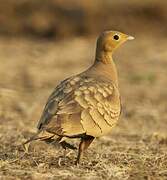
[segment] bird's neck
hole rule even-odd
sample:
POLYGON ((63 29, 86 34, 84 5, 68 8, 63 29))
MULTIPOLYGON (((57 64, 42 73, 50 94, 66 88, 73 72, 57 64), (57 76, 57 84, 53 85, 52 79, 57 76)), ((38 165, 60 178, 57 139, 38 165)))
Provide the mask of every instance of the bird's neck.
POLYGON ((111 64, 113 61, 112 56, 112 52, 107 52, 99 50, 98 49, 97 47, 96 53, 95 62, 101 62, 105 64, 111 64))
POLYGON ((112 58, 112 55, 110 54, 101 54, 101 56, 97 56, 97 55, 96 53, 96 58, 94 63, 92 67, 89 69, 92 74, 94 74, 95 72, 96 76, 98 72, 100 78, 100 76, 101 76, 106 78, 110 80, 118 87, 118 78, 116 66, 112 58))

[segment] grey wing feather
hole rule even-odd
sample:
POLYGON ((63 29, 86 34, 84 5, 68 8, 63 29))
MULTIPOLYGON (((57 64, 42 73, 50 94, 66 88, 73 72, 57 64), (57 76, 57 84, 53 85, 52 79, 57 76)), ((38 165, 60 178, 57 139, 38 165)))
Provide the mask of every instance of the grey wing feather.
POLYGON ((48 102, 44 109, 44 110, 40 119, 38 123, 37 128, 40 130, 44 124, 45 124, 45 125, 49 123, 49 121, 52 117, 55 113, 56 114, 57 109, 58 105, 58 102, 54 100, 50 101, 52 102, 48 102))
POLYGON ((47 125, 50 121, 53 116, 57 113, 58 109, 58 105, 61 100, 62 99, 63 99, 65 95, 63 91, 63 89, 69 81, 70 78, 63 80, 58 86, 57 86, 53 92, 49 97, 46 104, 41 117, 38 123, 37 127, 40 131, 42 129, 43 125, 47 125))

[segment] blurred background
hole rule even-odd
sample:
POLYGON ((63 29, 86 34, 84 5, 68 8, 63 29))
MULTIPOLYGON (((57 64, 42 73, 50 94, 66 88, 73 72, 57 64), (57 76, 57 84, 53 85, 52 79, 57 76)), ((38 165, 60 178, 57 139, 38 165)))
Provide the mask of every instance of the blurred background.
MULTIPOLYGON (((167 50, 167 1, 161 0, 147 0, 143 1, 139 0, 128 1, 122 0, 91 0, 9 0, 0 0, 0 116, 0 163, 1 175, 6 178, 12 176, 21 177, 25 176, 24 171, 28 168, 27 178, 38 179, 37 177, 46 178, 50 177, 49 173, 56 177, 55 173, 60 173, 60 177, 72 176, 76 178, 79 176, 84 177, 85 173, 88 172, 90 177, 112 177, 123 178, 132 176, 151 177, 165 177, 165 173, 164 169, 167 168, 167 136, 166 132, 167 126, 167 93, 166 89, 167 79, 167 50), (122 97, 123 111, 122 116, 117 127, 113 131, 112 136, 108 136, 97 140, 92 147, 90 154, 85 160, 87 162, 93 157, 94 163, 83 167, 83 173, 76 169, 68 169, 74 158, 70 156, 70 162, 64 160, 65 168, 68 172, 66 175, 63 171, 54 171, 57 166, 56 162, 51 168, 51 159, 54 158, 54 162, 58 161, 55 156, 55 149, 53 151, 47 147, 39 149, 41 155, 37 155, 35 150, 31 151, 31 155, 36 163, 29 156, 13 165, 7 163, 16 159, 23 150, 15 150, 17 146, 31 136, 36 130, 36 125, 47 98, 59 81, 67 77, 80 72, 84 70, 92 64, 94 59, 96 40, 97 36, 104 30, 117 30, 126 33, 135 37, 135 40, 127 43, 117 50, 114 55, 114 58, 118 68, 120 89, 122 97), (105 162, 98 159, 104 154, 104 150, 107 158, 105 162), (131 169, 127 169, 127 165, 124 161, 129 158, 133 161, 127 161, 131 169), (115 159, 116 155, 110 153, 124 153, 115 159), (45 177, 42 169, 47 169, 47 175, 45 177), (45 164, 40 166, 42 172, 38 171, 40 162, 45 164), (87 166, 91 167, 88 171, 85 170, 87 166), (95 170, 90 169, 96 164, 95 170), (48 163, 50 168, 45 168, 48 163), (156 156, 158 160, 154 162, 156 156), (97 174, 97 170, 102 173, 97 174), (115 165, 111 164, 114 160, 115 165), (140 158, 136 156, 140 154, 140 158), (95 154, 99 155, 97 158, 95 154)), ((56 151, 58 156, 60 151, 56 151)))
POLYGON ((60 39, 72 37, 82 36, 86 37, 95 36, 100 32, 106 29, 117 29, 131 33, 153 35, 152 33, 157 33, 161 34, 165 33, 166 27, 167 16, 166 9, 166 2, 162 0, 158 1, 154 0, 148 0, 144 1, 134 0, 133 2, 120 0, 114 1, 107 0, 103 1, 97 0, 92 0, 91 2, 88 0, 79 0, 81 1, 73 0, 43 0, 45 1, 37 0, 6 0, 4 4, 2 1, 0 8, 0 22, 1 26, 0 31, 1 34, 7 36, 19 36, 51 40, 56 39, 60 39))

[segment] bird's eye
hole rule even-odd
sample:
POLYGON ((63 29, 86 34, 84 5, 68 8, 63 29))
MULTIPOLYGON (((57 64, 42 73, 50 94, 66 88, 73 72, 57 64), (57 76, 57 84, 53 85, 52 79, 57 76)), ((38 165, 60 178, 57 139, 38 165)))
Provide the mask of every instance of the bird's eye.
POLYGON ((115 35, 113 36, 114 40, 119 40, 119 36, 117 35, 115 35))

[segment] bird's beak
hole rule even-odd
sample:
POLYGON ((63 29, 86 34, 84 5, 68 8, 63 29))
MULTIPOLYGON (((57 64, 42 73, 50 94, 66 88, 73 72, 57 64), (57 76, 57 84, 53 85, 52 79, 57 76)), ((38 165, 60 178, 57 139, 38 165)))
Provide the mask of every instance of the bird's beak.
POLYGON ((133 40, 136 39, 132 36, 129 36, 128 35, 127 40, 133 40))

